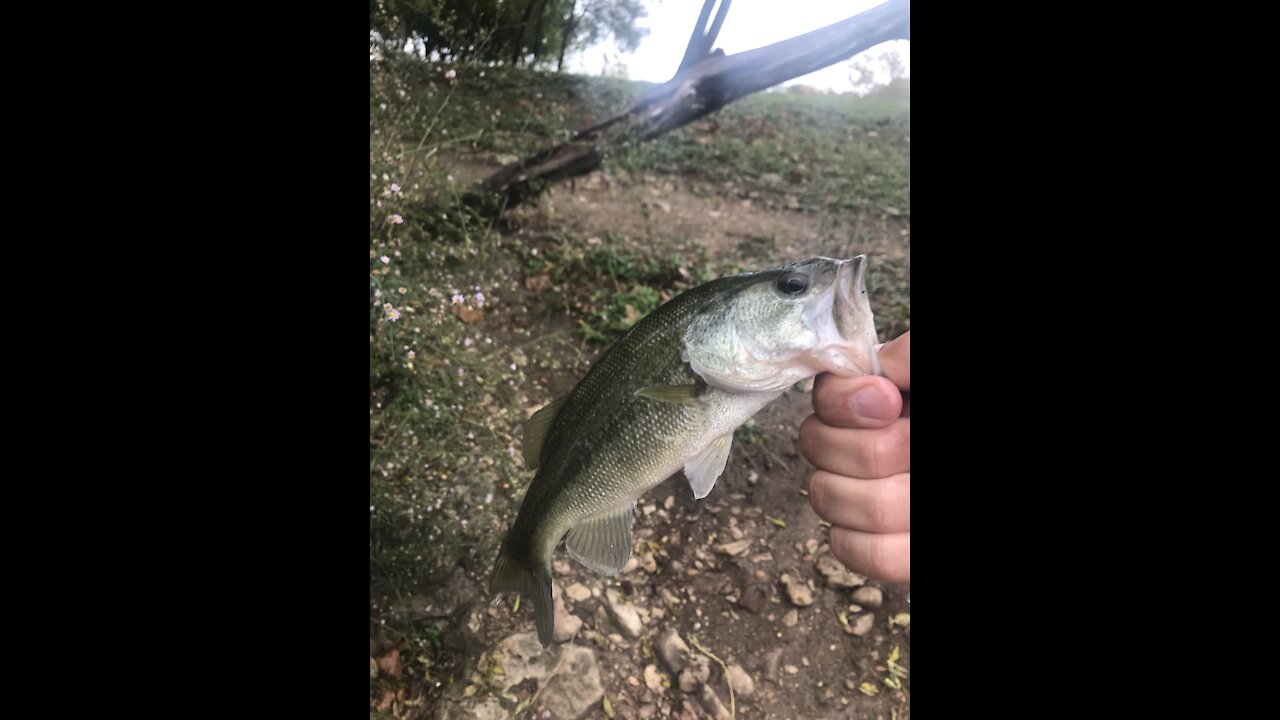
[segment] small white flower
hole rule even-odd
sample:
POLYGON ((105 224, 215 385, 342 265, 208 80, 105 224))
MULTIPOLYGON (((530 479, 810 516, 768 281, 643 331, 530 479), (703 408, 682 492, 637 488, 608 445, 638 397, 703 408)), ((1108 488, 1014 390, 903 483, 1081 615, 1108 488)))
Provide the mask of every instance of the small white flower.
POLYGON ((445 74, 446 79, 452 79, 456 77, 456 71, 453 69, 449 69, 445 74))
POLYGON ((380 259, 383 264, 388 264, 390 263, 390 259, 388 256, 384 255, 380 257, 380 259))
POLYGON ((393 214, 388 217, 388 221, 392 224, 403 224, 403 217, 398 214, 393 214))
POLYGON ((390 186, 390 191, 393 193, 400 193, 401 189, 400 185, 396 183, 392 183, 390 186))

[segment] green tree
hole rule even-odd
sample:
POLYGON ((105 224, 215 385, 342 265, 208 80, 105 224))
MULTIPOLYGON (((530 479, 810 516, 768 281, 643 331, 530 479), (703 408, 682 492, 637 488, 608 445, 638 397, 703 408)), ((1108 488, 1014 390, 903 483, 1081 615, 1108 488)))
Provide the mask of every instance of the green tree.
POLYGON ((549 67, 553 58, 561 68, 565 54, 611 38, 627 51, 633 51, 647 32, 635 23, 646 14, 640 0, 370 0, 370 29, 385 41, 388 47, 401 46, 409 39, 421 44, 427 53, 458 61, 549 67))

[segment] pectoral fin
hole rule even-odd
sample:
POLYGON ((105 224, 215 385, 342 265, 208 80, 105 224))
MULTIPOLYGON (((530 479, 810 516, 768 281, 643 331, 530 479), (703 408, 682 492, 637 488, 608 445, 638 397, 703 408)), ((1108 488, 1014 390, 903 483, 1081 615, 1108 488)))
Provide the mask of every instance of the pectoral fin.
POLYGON ((675 385, 657 384, 648 386, 636 391, 636 395, 663 402, 686 403, 693 401, 701 394, 705 386, 697 384, 685 385, 675 385))
POLYGON ((571 556, 590 569, 606 575, 618 575, 630 556, 632 537, 631 533, 634 502, 629 502, 624 506, 584 520, 569 531, 565 544, 571 556))
POLYGON ((539 466, 542 448, 547 434, 560 408, 568 396, 566 395, 552 401, 532 415, 525 424, 522 445, 523 457, 527 468, 533 470, 539 466))
POLYGON ((705 448, 687 460, 684 471, 696 499, 701 499, 708 495, 726 466, 732 443, 732 432, 715 439, 705 448))

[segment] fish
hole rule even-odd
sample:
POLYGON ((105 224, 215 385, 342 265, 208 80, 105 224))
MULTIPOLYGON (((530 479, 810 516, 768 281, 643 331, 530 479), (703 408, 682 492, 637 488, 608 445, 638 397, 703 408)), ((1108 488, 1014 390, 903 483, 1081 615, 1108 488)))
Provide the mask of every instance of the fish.
POLYGON ((866 288, 866 255, 850 259, 815 257, 770 269, 722 277, 685 291, 640 320, 613 344, 570 392, 548 403, 527 420, 523 441, 524 462, 535 473, 505 538, 490 577, 490 593, 516 592, 532 598, 539 641, 548 648, 554 632, 551 561, 562 539, 569 555, 592 571, 616 576, 630 557, 633 512, 638 498, 682 469, 696 500, 707 496, 726 467, 735 430, 792 386, 825 371, 846 377, 881 373, 876 355, 876 332, 866 288))

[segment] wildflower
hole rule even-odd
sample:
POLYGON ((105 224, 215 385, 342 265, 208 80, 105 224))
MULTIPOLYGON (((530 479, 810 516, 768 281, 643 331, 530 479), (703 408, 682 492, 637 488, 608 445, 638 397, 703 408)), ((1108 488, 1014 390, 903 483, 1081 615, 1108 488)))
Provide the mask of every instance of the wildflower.
POLYGON ((469 337, 465 337, 463 343, 465 348, 470 348, 474 344, 472 339, 469 337))
POLYGON ((407 352, 407 357, 410 361, 411 360, 415 359, 416 355, 415 351, 411 350, 407 352))
POLYGON ((392 224, 402 224, 403 220, 402 216, 398 214, 393 214, 388 217, 388 221, 392 224))
POLYGON ((465 374, 465 369, 461 367, 457 368, 457 375, 462 378, 465 374))
POLYGON ((401 192, 401 186, 395 182, 390 185, 390 190, 393 194, 401 192))
POLYGON ((465 299, 463 295, 456 293, 452 295, 451 304, 455 305, 464 303, 465 299))
POLYGON ((452 79, 456 77, 456 71, 453 69, 449 69, 445 74, 446 79, 452 79))
POLYGON ((400 287, 398 290, 399 293, 403 295, 403 294, 407 294, 408 290, 404 287, 400 287))
POLYGON ((388 320, 393 321, 397 321, 400 315, 398 310, 393 307, 390 303, 385 303, 383 307, 387 315, 388 320))
POLYGON ((381 297, 382 293, 383 292, 379 289, 375 289, 374 295, 376 299, 377 298, 381 297))
POLYGON ((451 175, 447 175, 447 179, 450 183, 454 182, 454 177, 450 174, 451 175))
POLYGON ((380 257, 380 259, 383 264, 388 264, 390 263, 390 259, 388 256, 384 255, 380 257))
POLYGON ((477 292, 474 296, 478 307, 483 307, 485 302, 485 298, 482 292, 477 292))

